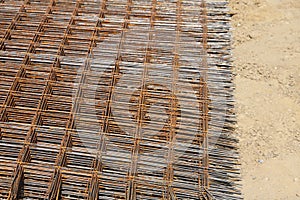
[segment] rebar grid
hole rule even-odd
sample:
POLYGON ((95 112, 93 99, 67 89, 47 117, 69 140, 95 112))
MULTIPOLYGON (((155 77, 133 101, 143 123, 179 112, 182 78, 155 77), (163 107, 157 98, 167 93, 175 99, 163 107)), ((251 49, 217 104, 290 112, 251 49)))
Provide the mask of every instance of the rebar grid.
POLYGON ((231 135, 234 119, 232 111, 233 106, 231 77, 230 26, 226 0, 208 0, 204 1, 174 0, 29 0, 24 1, 2 0, 0 4, 0 77, 0 199, 184 199, 240 199, 240 193, 238 188, 239 172, 237 165, 236 139, 231 135))

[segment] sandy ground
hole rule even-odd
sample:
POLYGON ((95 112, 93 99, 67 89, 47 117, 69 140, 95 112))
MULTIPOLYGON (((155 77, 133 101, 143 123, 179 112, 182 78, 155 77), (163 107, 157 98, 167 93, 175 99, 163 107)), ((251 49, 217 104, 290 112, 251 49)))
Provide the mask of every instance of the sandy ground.
POLYGON ((289 199, 293 200, 300 199, 300 0, 230 0, 233 17, 234 52, 235 78, 236 89, 235 94, 238 126, 236 132, 240 140, 240 147, 242 178, 242 191, 246 200, 259 199, 289 199))

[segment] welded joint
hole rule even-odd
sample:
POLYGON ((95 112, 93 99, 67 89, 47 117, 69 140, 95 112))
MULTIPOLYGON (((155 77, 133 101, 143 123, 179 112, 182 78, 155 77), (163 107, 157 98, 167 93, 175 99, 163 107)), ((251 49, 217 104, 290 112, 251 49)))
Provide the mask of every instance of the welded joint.
POLYGON ((98 174, 93 174, 93 175, 89 182, 88 193, 88 195, 87 200, 98 200, 99 198, 99 181, 97 175, 98 174))

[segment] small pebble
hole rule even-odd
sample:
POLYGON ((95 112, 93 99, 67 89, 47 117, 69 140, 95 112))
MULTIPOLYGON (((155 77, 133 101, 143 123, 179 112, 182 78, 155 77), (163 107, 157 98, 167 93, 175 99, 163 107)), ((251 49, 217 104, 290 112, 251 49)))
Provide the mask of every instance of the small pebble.
POLYGON ((263 162, 264 164, 264 160, 260 159, 259 158, 258 163, 262 164, 263 162))
POLYGON ((299 179, 298 178, 294 178, 294 182, 297 182, 299 179))

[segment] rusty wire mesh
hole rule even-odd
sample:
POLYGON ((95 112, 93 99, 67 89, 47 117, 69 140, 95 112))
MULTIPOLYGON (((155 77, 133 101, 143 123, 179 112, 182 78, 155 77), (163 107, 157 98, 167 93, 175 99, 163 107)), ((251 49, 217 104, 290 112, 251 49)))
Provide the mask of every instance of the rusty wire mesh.
POLYGON ((236 140, 231 135, 233 120, 232 105, 233 107, 231 75, 230 26, 226 0, 190 1, 186 0, 22 0, 1 0, 0 5, 0 78, 0 199, 240 199, 237 183, 240 174, 237 165, 236 140))

